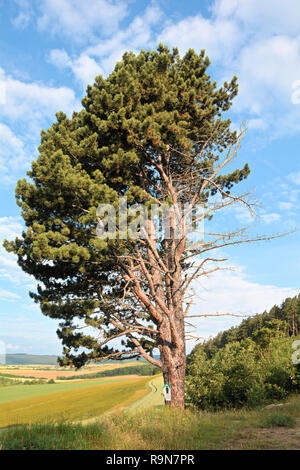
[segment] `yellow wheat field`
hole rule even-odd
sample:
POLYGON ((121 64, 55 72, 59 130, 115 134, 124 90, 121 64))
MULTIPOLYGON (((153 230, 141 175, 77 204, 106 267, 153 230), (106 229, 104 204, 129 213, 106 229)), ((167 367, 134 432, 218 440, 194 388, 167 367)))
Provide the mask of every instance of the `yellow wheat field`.
POLYGON ((141 398, 149 392, 145 385, 149 382, 149 377, 145 377, 134 380, 113 383, 105 384, 67 391, 52 393, 48 395, 38 396, 16 400, 0 404, 0 427, 6 427, 12 425, 28 423, 45 422, 73 421, 85 419, 95 416, 98 416, 111 409, 126 406, 141 398))
POLYGON ((128 362, 130 363, 118 364, 101 364, 93 366, 84 367, 79 370, 66 370, 62 368, 57 369, 58 366, 49 366, 44 366, 29 365, 17 367, 15 366, 6 366, 0 367, 0 374, 9 374, 22 377, 29 377, 51 379, 58 379, 63 376, 67 377, 74 376, 78 376, 87 374, 91 373, 92 374, 106 370, 112 370, 116 368, 122 368, 133 365, 136 366, 136 362, 128 362))

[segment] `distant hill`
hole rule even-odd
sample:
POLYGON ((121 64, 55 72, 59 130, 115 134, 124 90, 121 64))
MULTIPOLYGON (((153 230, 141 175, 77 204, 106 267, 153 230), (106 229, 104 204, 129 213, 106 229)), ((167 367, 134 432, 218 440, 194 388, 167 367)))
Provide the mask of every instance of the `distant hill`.
POLYGON ((57 365, 57 356, 53 355, 35 355, 19 353, 20 354, 6 354, 6 364, 9 365, 25 365, 29 364, 46 365, 57 365))
MULTIPOLYGON (((16 354, 6 354, 6 365, 26 365, 30 364, 43 365, 57 365, 57 356, 53 355, 34 355, 22 353, 16 354)), ((108 362, 121 363, 128 362, 132 362, 132 358, 124 361, 106 361, 108 362)), ((144 358, 140 358, 139 361, 146 362, 144 358)))

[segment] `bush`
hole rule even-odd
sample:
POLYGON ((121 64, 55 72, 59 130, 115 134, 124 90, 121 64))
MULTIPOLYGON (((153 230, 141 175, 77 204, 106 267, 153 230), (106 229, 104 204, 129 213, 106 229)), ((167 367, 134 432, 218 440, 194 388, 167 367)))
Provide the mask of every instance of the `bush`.
POLYGON ((292 427, 295 423, 295 421, 291 416, 277 413, 278 414, 273 414, 264 418, 261 422, 260 426, 265 428, 274 427, 292 427))
POLYGON ((226 408, 239 408, 243 406, 254 407, 271 401, 284 399, 291 393, 298 393, 300 385, 300 369, 292 363, 291 356, 292 351, 291 344, 294 339, 278 335, 271 340, 267 349, 263 349, 255 342, 249 339, 239 342, 229 343, 222 349, 216 350, 209 359, 203 348, 198 348, 188 362, 186 384, 186 394, 187 402, 196 406, 201 409, 214 411, 226 408))

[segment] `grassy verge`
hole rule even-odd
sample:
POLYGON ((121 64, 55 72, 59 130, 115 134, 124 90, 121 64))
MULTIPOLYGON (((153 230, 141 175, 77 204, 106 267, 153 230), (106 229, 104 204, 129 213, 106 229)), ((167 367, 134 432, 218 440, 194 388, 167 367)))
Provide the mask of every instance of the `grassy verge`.
POLYGON ((106 449, 117 450, 161 450, 166 449, 175 450, 220 449, 300 449, 300 396, 289 397, 289 402, 280 408, 230 411, 214 413, 207 412, 203 413, 189 410, 182 412, 166 408, 148 409, 133 413, 129 411, 117 411, 113 414, 104 416, 91 424, 84 425, 63 423, 57 424, 43 424, 25 425, 5 430, 0 436, 0 445, 4 449, 81 449, 102 450, 106 449))

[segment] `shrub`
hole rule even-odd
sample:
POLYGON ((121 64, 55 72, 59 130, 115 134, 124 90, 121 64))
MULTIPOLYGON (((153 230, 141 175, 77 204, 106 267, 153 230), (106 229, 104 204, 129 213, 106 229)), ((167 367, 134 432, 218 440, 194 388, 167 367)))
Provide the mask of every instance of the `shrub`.
POLYGON ((284 399, 291 393, 298 393, 300 385, 300 368, 292 363, 291 356, 292 351, 291 346, 293 338, 279 336, 272 338, 267 349, 263 348, 258 344, 250 339, 226 344, 224 348, 217 350, 209 357, 205 353, 204 349, 198 348, 188 362, 186 385, 186 394, 187 402, 205 410, 218 410, 226 408, 239 408, 243 406, 253 407, 271 401, 284 399))
POLYGON ((283 414, 276 413, 268 416, 262 419, 260 426, 265 428, 274 427, 292 427, 295 423, 295 421, 291 416, 283 414))

